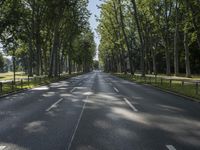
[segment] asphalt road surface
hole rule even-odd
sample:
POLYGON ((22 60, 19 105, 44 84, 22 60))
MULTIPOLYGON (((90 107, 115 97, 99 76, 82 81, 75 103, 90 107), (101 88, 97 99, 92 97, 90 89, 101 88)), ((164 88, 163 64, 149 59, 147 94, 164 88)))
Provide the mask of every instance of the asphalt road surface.
POLYGON ((102 72, 92 72, 90 73, 48 85, 49 86, 43 86, 14 95, 0 99, 0 150, 200 150, 200 104, 188 100, 184 98, 160 91, 154 88, 126 81, 102 72))

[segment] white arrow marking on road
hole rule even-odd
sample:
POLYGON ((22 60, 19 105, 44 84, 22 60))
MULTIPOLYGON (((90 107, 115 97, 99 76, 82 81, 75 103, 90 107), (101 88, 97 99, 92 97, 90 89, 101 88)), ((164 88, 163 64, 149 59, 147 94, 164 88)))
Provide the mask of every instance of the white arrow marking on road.
POLYGON ((176 150, 176 148, 172 145, 166 145, 166 147, 170 150, 176 150))
POLYGON ((4 150, 6 147, 7 146, 0 146, 0 150, 4 150))
POLYGON ((116 92, 119 93, 119 90, 117 88, 113 87, 116 92))
POLYGON ((62 101, 63 101, 63 98, 60 99, 47 109, 46 110, 46 111, 50 111, 52 108, 56 108, 58 104, 62 101))
POLYGON ((76 88, 75 86, 70 92, 73 93, 73 92, 76 88))
POLYGON ((124 101, 130 106, 133 111, 137 112, 138 110, 130 103, 132 102, 129 102, 127 98, 124 98, 124 101))

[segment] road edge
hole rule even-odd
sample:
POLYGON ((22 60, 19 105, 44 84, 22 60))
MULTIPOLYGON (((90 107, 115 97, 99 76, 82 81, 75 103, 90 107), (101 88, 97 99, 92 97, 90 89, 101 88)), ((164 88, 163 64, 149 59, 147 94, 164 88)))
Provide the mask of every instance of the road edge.
POLYGON ((129 81, 136 84, 141 85, 142 85, 156 89, 161 91, 164 92, 178 96, 184 98, 188 100, 196 103, 200 103, 200 100, 199 100, 195 98, 180 94, 181 93, 178 93, 168 90, 155 86, 148 84, 145 83, 145 84, 137 82, 138 81, 134 81, 122 78, 113 74, 110 74, 110 75, 115 77, 118 78, 128 81, 129 81))
POLYGON ((37 86, 29 88, 26 88, 15 91, 1 95, 0 96, 0 101, 2 97, 3 98, 17 94, 31 90, 35 88, 36 88, 47 85, 61 81, 63 81, 67 79, 69 79, 73 77, 75 77, 83 74, 77 74, 77 75, 69 77, 64 78, 66 79, 60 79, 62 80, 55 81, 48 83, 40 84, 37 86))

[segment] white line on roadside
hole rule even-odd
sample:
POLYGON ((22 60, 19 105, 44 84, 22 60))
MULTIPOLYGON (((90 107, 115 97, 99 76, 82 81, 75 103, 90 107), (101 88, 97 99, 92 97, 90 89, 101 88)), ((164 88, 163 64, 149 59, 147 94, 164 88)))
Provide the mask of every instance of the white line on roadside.
POLYGON ((113 87, 116 92, 119 93, 119 90, 117 88, 113 87))
POLYGON ((172 145, 166 145, 166 147, 170 150, 176 150, 176 148, 172 145))
POLYGON ((45 110, 48 111, 49 111, 53 108, 57 107, 58 104, 62 101, 63 101, 63 98, 60 99, 52 105, 47 109, 45 110))
POLYGON ((70 92, 73 93, 73 92, 76 88, 75 86, 70 92))
POLYGON ((83 106, 79 117, 78 120, 78 121, 75 128, 73 133, 69 144, 67 150, 70 150, 72 143, 74 139, 76 133, 79 125, 84 111, 86 104, 86 103, 88 99, 88 95, 86 98, 86 101, 83 106))
POLYGON ((138 110, 130 103, 132 102, 128 102, 130 101, 126 98, 124 98, 124 101, 130 106, 133 111, 137 112, 138 110))
POLYGON ((0 150, 4 150, 6 147, 7 146, 0 146, 0 150))

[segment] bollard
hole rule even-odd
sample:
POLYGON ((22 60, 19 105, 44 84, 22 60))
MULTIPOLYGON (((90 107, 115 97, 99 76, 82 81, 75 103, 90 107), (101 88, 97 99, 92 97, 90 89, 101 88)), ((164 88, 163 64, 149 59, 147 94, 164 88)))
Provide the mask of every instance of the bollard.
POLYGON ((30 80, 29 75, 28 77, 28 87, 30 83, 29 84, 30 80))
POLYGON ((196 95, 198 95, 198 91, 199 85, 198 87, 198 82, 196 82, 196 95))
POLYGON ((34 82, 36 85, 36 77, 34 77, 34 82))
POLYGON ((4 93, 3 92, 3 84, 4 83, 0 82, 0 94, 4 93))
POLYGON ((184 81, 182 81, 182 87, 184 87, 184 81))
POLYGON ((170 78, 170 89, 172 85, 172 80, 170 78))
POLYGON ((157 75, 155 75, 155 84, 157 84, 157 75))
POLYGON ((23 79, 21 79, 21 89, 23 89, 23 79))
POLYGON ((14 80, 13 82, 12 80, 11 85, 12 93, 14 90, 14 80))

